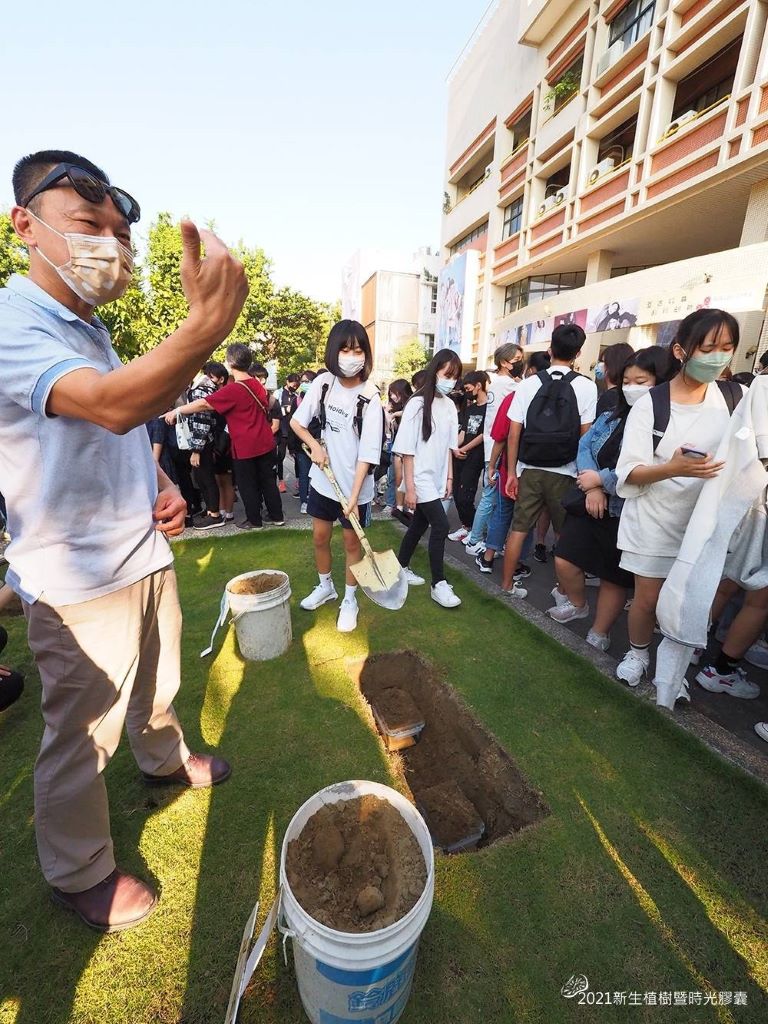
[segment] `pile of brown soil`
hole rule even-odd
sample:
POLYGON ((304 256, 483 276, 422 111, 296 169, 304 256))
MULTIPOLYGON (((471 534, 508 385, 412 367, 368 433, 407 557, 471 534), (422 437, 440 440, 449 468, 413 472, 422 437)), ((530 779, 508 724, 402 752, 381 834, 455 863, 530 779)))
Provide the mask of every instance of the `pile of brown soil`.
MULTIPOLYGON (((383 695, 395 688, 411 696, 426 724, 417 743, 401 753, 405 777, 418 806, 425 808, 425 817, 434 838, 442 845, 442 832, 447 825, 445 808, 438 803, 434 822, 427 809, 426 792, 449 783, 455 786, 485 825, 485 834, 480 844, 484 846, 542 820, 550 813, 541 794, 528 783, 509 755, 463 703, 453 688, 441 680, 430 663, 413 651, 373 655, 366 659, 352 675, 358 675, 360 689, 370 704, 377 707, 383 695)), ((468 820, 471 813, 463 803, 462 817, 468 820)))
POLYGON ((252 595, 265 593, 278 588, 284 583, 284 577, 275 573, 264 573, 259 575, 236 581, 228 587, 229 592, 236 595, 252 595))
POLYGON ((286 861, 287 878, 293 894, 306 912, 319 922, 336 930, 348 932, 370 932, 389 926, 407 914, 419 899, 426 883, 426 864, 417 840, 397 810, 388 802, 371 795, 326 805, 311 817, 298 837, 289 843, 286 861))
POLYGON ((443 848, 450 847, 471 836, 476 836, 483 831, 483 822, 480 818, 474 805, 468 800, 455 782, 449 781, 423 790, 420 796, 420 809, 428 821, 435 842, 443 848))
POLYGON ((396 687, 390 687, 383 690, 378 694, 374 705, 379 717, 390 731, 396 731, 413 727, 423 722, 423 715, 411 696, 403 690, 396 687))

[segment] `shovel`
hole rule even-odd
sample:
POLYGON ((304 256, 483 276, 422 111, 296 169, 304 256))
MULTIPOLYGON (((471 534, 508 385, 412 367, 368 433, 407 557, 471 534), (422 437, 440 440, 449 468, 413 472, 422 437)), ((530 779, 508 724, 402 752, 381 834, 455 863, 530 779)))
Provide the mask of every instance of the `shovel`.
MULTIPOLYGON (((348 518, 361 544, 364 553, 363 560, 350 566, 350 570, 365 594, 375 603, 389 610, 398 610, 404 605, 408 591, 408 584, 404 571, 392 549, 382 552, 373 551, 356 514, 351 513, 348 518)), ((330 464, 326 463, 322 468, 342 506, 346 506, 347 500, 341 491, 330 464)), ((304 450, 308 456, 311 450, 303 444, 304 450)))

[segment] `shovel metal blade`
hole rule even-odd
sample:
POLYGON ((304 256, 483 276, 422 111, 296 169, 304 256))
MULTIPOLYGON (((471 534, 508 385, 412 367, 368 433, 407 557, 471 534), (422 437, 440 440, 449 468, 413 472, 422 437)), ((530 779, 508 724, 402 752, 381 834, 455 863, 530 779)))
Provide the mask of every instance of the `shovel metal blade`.
POLYGON ((355 578, 368 597, 377 604, 390 610, 396 610, 402 607, 407 597, 408 585, 404 572, 393 550, 382 552, 374 552, 365 555, 363 560, 349 567, 355 578))

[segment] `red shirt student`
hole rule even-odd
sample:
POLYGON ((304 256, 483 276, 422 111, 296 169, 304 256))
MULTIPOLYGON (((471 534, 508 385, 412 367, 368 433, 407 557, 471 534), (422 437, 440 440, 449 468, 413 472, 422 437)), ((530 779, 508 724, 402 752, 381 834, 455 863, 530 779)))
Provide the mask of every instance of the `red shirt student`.
POLYGON ((232 446, 233 459, 248 459, 261 456, 274 450, 276 446, 275 439, 268 414, 269 399, 265 389, 257 379, 250 377, 231 381, 215 392, 208 396, 207 400, 213 409, 225 417, 232 446))

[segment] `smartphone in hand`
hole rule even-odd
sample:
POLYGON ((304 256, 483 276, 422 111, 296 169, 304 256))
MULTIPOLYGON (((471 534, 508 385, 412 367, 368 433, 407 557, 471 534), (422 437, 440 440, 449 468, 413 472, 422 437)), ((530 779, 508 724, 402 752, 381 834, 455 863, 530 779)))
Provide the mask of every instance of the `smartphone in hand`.
POLYGON ((705 459, 708 457, 708 453, 701 451, 690 446, 681 446, 680 450, 682 455, 688 458, 695 459, 705 459))

